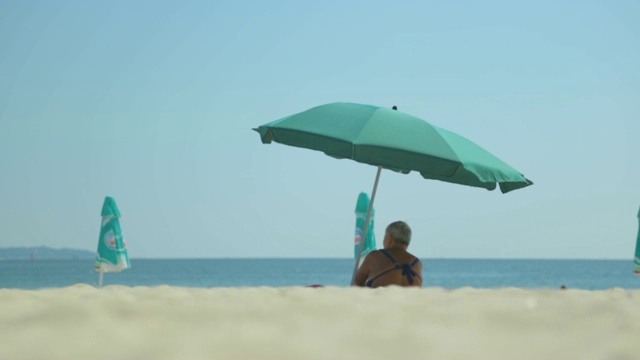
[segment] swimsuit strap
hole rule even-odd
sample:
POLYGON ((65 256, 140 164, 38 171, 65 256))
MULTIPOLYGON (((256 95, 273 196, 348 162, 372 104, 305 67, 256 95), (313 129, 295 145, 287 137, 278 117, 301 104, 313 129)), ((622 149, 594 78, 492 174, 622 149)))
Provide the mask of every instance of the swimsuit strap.
POLYGON ((393 256, 385 249, 380 249, 380 253, 381 251, 389 260, 395 264, 397 264, 397 262, 393 256))
POLYGON ((379 249, 387 258, 393 262, 395 266, 381 273, 374 278, 366 282, 366 286, 371 287, 373 284, 373 282, 382 276, 394 270, 402 270, 402 275, 407 277, 409 284, 413 285, 414 281, 414 277, 420 277, 413 269, 413 265, 414 266, 420 262, 420 260, 416 258, 411 264, 406 263, 401 265, 397 262, 393 256, 385 249, 379 249))
POLYGON ((407 277, 408 281, 410 285, 413 285, 414 281, 414 277, 419 277, 419 275, 413 270, 412 266, 407 263, 404 264, 400 266, 396 266, 397 269, 398 267, 403 270, 402 271, 402 275, 407 277))
POLYGON ((374 278, 368 281, 367 281, 366 285, 369 287, 372 287, 374 281, 390 272, 400 268, 399 264, 379 274, 374 278))
MULTIPOLYGON (((380 249, 380 253, 381 252, 390 260, 395 264, 397 264, 397 262, 393 256, 385 249, 380 249)), ((421 261, 417 258, 409 265, 412 267, 418 264, 421 261)))

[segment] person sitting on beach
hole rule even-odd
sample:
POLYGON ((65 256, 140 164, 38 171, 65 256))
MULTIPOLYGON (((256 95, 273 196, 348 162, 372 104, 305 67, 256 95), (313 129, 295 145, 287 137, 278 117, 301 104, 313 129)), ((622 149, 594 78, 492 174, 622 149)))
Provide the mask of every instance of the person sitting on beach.
POLYGON ((378 287, 392 285, 422 287, 422 264, 418 258, 408 252, 407 249, 411 240, 411 228, 404 221, 396 221, 387 226, 383 243, 383 249, 374 251, 368 254, 356 274, 355 281, 356 286, 378 287))

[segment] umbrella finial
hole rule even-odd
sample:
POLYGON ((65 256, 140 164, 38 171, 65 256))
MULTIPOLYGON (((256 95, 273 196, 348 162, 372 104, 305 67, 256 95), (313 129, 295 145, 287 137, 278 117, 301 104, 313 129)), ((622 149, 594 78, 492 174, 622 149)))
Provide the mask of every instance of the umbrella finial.
POLYGON ((397 106, 393 105, 395 106, 392 106, 393 111, 394 110, 397 110, 397 106))

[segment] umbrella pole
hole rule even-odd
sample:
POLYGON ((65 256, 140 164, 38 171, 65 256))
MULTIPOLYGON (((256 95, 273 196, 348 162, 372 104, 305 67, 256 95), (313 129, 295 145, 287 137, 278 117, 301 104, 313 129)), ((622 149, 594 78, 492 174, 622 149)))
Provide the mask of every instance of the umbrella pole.
POLYGON ((102 267, 100 268, 99 277, 99 288, 101 288, 103 283, 103 278, 104 272, 102 267))
POLYGON ((355 279, 364 246, 363 247, 369 229, 369 225, 373 207, 382 167, 378 165, 378 168, 375 180, 371 198, 367 212, 366 219, 361 240, 360 239, 359 252, 355 262, 354 270, 352 276, 351 285, 355 285, 355 279))

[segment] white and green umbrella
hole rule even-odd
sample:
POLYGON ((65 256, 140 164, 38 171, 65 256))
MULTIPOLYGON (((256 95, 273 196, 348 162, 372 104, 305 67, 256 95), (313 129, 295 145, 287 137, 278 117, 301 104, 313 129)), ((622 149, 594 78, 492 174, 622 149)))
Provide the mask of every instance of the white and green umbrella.
POLYGON ((119 221, 121 215, 115 201, 112 197, 107 196, 104 201, 101 214, 102 220, 96 260, 95 269, 100 272, 99 286, 102 287, 103 274, 106 272, 119 272, 132 266, 131 265, 119 221))
POLYGON ((354 242, 354 258, 357 262, 359 255, 360 257, 358 267, 361 265, 367 255, 372 251, 376 250, 376 242, 374 230, 374 222, 375 210, 373 207, 370 217, 368 226, 365 226, 370 202, 370 199, 367 193, 361 192, 358 197, 355 211, 356 217, 355 244, 354 242), (368 229, 365 236, 365 227, 368 229))

